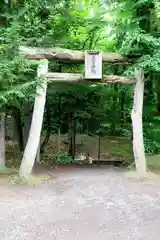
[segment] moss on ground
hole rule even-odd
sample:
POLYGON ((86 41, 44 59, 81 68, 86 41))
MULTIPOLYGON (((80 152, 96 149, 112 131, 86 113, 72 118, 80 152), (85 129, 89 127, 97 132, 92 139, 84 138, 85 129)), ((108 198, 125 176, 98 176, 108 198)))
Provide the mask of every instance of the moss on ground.
POLYGON ((9 168, 5 167, 4 168, 0 168, 0 176, 4 175, 8 175, 15 174, 18 172, 17 169, 13 168, 9 168))
POLYGON ((18 175, 13 175, 9 176, 8 180, 9 184, 23 184, 27 185, 31 184, 32 185, 44 183, 44 182, 49 180, 51 178, 48 176, 42 176, 44 175, 38 176, 34 176, 32 175, 27 179, 21 177, 17 174, 18 175))
POLYGON ((146 172, 147 173, 143 176, 139 175, 138 174, 136 171, 132 170, 130 171, 126 171, 124 175, 129 179, 133 180, 137 181, 136 180, 144 184, 150 185, 151 183, 151 185, 158 181, 159 183, 160 179, 160 176, 150 171, 146 172))

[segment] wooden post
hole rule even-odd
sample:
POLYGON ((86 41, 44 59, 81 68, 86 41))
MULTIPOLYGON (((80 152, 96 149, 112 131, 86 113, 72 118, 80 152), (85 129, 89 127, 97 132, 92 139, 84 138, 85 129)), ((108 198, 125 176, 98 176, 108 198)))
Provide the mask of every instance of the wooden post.
POLYGON ((134 93, 134 100, 132 112, 131 116, 133 129, 133 148, 134 156, 136 167, 137 173, 142 176, 144 176, 147 170, 147 166, 146 162, 144 145, 143 136, 143 126, 142 121, 143 105, 144 85, 144 73, 142 69, 138 70, 135 70, 136 83, 134 93))
POLYGON ((48 60, 42 60, 38 68, 37 73, 38 78, 41 80, 39 84, 37 84, 36 94, 32 119, 31 126, 27 143, 22 160, 19 172, 20 177, 28 178, 32 170, 35 160, 38 148, 38 146, 40 142, 40 135, 42 127, 43 117, 44 113, 44 109, 46 98, 47 82, 46 75, 48 71, 48 60))

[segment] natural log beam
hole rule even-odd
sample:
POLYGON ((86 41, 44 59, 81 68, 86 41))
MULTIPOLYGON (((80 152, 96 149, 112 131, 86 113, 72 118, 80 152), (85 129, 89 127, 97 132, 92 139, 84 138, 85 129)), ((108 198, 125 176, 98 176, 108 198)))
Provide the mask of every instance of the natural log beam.
MULTIPOLYGON (((19 51, 20 55, 25 57, 27 59, 38 60, 43 59, 54 60, 58 60, 61 62, 66 62, 83 63, 85 59, 85 52, 81 51, 67 49, 59 48, 37 48, 21 46, 19 49, 19 51)), ((130 60, 117 53, 109 52, 104 52, 106 53, 102 53, 102 60, 103 62, 114 63, 126 63, 130 60)))
POLYGON ((102 79, 103 80, 95 80, 89 81, 91 80, 85 80, 83 74, 77 73, 47 73, 47 77, 48 81, 60 83, 60 82, 73 83, 79 83, 77 82, 84 83, 82 82, 87 83, 99 82, 106 83, 117 83, 128 84, 132 84, 136 82, 135 78, 130 78, 122 76, 109 75, 109 76, 104 75, 102 79))

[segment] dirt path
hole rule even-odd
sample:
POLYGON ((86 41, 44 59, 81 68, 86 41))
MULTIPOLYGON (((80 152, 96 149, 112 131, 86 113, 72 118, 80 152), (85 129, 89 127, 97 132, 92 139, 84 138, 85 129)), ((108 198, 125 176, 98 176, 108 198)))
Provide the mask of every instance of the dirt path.
POLYGON ((123 172, 114 169, 110 169, 106 168, 86 168, 57 171, 53 180, 47 183, 33 186, 11 186, 7 188, 0 186, 0 240, 59 240, 90 240, 88 239, 97 240, 159 240, 160 232, 160 181, 153 184, 145 184, 139 181, 128 179, 123 172))

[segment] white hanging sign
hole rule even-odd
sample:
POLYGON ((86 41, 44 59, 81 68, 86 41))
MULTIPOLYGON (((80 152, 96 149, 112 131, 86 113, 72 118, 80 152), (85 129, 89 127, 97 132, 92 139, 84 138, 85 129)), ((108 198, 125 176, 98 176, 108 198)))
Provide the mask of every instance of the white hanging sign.
POLYGON ((100 79, 98 80, 102 79, 102 53, 100 52, 93 52, 85 51, 85 79, 100 79))

